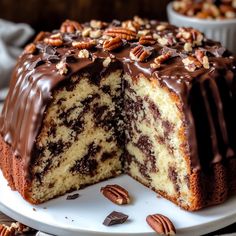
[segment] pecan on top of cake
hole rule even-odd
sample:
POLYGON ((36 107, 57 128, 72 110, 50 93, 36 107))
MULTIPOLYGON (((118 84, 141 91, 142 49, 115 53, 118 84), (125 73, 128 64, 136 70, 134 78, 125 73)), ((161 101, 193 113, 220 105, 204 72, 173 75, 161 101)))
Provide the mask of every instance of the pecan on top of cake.
MULTIPOLYGON (((222 57, 229 58, 231 54, 218 43, 206 39, 203 33, 193 28, 180 27, 176 27, 165 22, 143 19, 136 16, 131 20, 127 20, 122 22, 115 20, 110 23, 94 20, 87 23, 81 24, 75 21, 67 20, 61 25, 60 29, 52 33, 42 32, 36 37, 35 41, 27 46, 24 53, 28 55, 33 54, 30 58, 32 61, 40 56, 41 60, 46 63, 57 63, 56 69, 60 75, 66 75, 70 70, 70 63, 62 63, 58 64, 61 60, 65 61, 65 55, 74 55, 74 61, 84 59, 88 59, 93 62, 96 58, 115 58, 121 61, 125 61, 133 65, 128 67, 134 74, 137 66, 142 68, 144 73, 150 75, 156 70, 160 71, 165 68, 166 64, 176 63, 184 73, 193 72, 200 69, 211 69, 215 62, 215 58, 220 58, 222 57)), ((173 75, 178 72, 172 71, 173 75)))

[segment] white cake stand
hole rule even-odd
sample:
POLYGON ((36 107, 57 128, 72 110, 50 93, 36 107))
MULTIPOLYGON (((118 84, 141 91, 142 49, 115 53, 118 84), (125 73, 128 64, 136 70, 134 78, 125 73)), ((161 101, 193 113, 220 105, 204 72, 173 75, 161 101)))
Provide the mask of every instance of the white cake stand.
POLYGON ((105 235, 114 236, 122 235, 131 236, 153 236, 157 234, 146 224, 145 217, 150 214, 159 213, 164 214, 172 220, 177 230, 177 235, 201 235, 219 229, 236 222, 236 195, 221 205, 208 208, 193 213, 185 211, 181 209, 165 199, 157 197, 156 193, 143 186, 128 176, 124 175, 86 188, 77 192, 80 194, 79 198, 72 200, 66 200, 66 196, 61 197, 40 205, 34 206, 24 201, 20 195, 9 188, 0 171, 0 210, 14 219, 34 228, 52 234, 62 236, 107 236, 105 235), (117 206, 105 198, 100 192, 100 188, 105 185, 114 183, 122 186, 127 189, 132 197, 132 204, 124 206, 117 206), (129 215, 128 221, 123 224, 106 227, 102 223, 106 216, 114 210, 122 212, 129 215))

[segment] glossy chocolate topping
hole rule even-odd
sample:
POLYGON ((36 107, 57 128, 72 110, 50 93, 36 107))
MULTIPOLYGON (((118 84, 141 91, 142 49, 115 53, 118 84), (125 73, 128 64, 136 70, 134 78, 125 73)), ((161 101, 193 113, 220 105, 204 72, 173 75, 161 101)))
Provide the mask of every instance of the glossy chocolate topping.
POLYGON ((52 92, 55 87, 83 69, 95 73, 105 72, 108 68, 105 62, 122 63, 125 73, 129 74, 134 78, 142 74, 148 78, 152 77, 159 80, 161 84, 166 85, 171 91, 180 96, 183 102, 182 106, 185 113, 190 156, 193 169, 202 167, 204 157, 200 157, 203 149, 201 143, 205 140, 198 140, 199 120, 194 111, 193 104, 198 104, 197 97, 202 101, 202 106, 206 111, 206 120, 209 137, 206 137, 211 147, 211 155, 207 163, 217 162, 234 155, 236 149, 234 120, 235 112, 230 113, 229 103, 235 106, 235 59, 219 44, 205 39, 201 33, 190 28, 178 28, 165 23, 144 20, 136 17, 132 20, 123 22, 115 21, 109 24, 103 22, 95 21, 81 25, 68 21, 63 24, 60 30, 52 33, 41 33, 32 44, 28 46, 23 54, 19 59, 13 73, 9 92, 0 119, 0 132, 6 142, 10 144, 15 154, 23 158, 25 170, 29 167, 32 152, 36 138, 40 129, 46 107, 52 98, 52 92), (197 95, 193 96, 195 89, 197 95), (219 89, 221 83, 223 87, 219 89), (214 117, 212 109, 215 113, 214 117))

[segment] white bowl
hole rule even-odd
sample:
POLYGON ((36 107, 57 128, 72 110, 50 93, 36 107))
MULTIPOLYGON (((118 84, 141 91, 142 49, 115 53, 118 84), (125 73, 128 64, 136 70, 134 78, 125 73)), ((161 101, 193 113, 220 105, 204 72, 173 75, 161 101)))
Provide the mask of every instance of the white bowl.
POLYGON ((225 47, 235 54, 236 54, 236 19, 216 19, 218 20, 212 19, 200 19, 193 17, 189 17, 181 14, 177 12, 173 9, 172 3, 169 3, 167 7, 167 13, 169 21, 172 24, 180 27, 182 26, 195 28, 199 30, 205 34, 207 38, 217 41, 221 42, 224 47, 225 47))

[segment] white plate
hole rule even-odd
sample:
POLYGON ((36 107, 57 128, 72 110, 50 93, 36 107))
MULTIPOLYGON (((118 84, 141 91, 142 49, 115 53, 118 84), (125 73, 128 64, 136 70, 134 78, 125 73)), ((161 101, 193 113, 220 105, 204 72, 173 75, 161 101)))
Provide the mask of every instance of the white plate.
POLYGON ((176 227, 178 235, 198 235, 207 233, 218 229, 228 225, 236 221, 236 195, 223 204, 192 213, 182 210, 170 202, 162 198, 158 198, 157 194, 145 187, 126 175, 122 176, 90 186, 82 190, 76 191, 81 195, 76 200, 66 200, 66 195, 37 206, 33 206, 22 199, 18 192, 11 191, 0 171, 0 210, 11 217, 36 229, 49 233, 62 236, 72 236, 76 235, 85 236, 111 235, 144 236, 156 235, 153 231, 147 224, 145 220, 146 216, 150 214, 159 213, 163 214, 170 218, 176 227), (124 206, 117 206, 105 198, 100 192, 100 188, 105 185, 117 183, 127 189, 132 196, 132 204, 124 206), (102 223, 106 216, 114 210, 122 212, 129 215, 129 220, 123 224, 106 227, 102 223))

